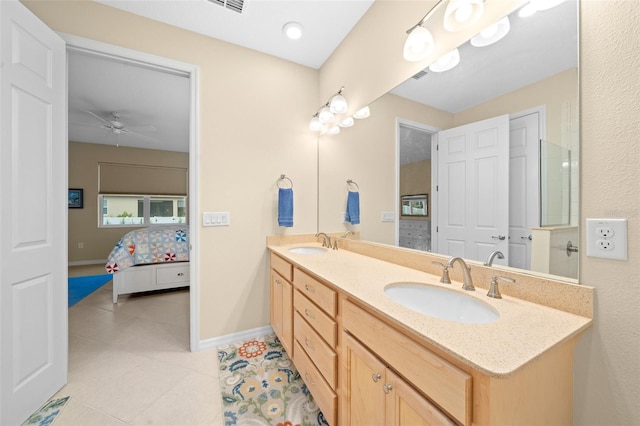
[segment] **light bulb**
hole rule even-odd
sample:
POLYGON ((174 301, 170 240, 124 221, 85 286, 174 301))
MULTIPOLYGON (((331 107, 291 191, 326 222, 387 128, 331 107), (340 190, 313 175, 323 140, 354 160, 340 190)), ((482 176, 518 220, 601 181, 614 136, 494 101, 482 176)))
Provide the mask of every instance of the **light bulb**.
POLYGON ((455 67, 460 61, 460 55, 458 49, 454 49, 440 58, 435 62, 428 67, 433 72, 443 72, 451 69, 455 67))
POLYGON ((411 31, 406 40, 403 51, 404 59, 410 61, 419 61, 427 58, 434 50, 434 39, 430 31, 420 25, 411 31))
POLYGON ((292 40, 296 40, 301 38, 303 28, 301 24, 297 22, 289 22, 284 25, 282 30, 286 37, 292 40))
POLYGON ((349 127, 353 126, 355 122, 353 117, 351 115, 340 122, 339 125, 341 127, 349 127))
POLYGON ((476 47, 482 47, 490 45, 500 40, 505 37, 510 30, 510 23, 509 19, 505 15, 505 17, 481 32, 470 40, 470 44, 476 47))
POLYGON ((309 124, 309 129, 314 132, 318 132, 322 130, 323 126, 318 117, 317 116, 313 116, 309 124))
POLYGON ((337 125, 330 127, 327 132, 327 134, 332 135, 334 135, 340 133, 340 127, 337 125))
POLYGON ((367 106, 359 110, 354 113, 353 117, 357 119, 361 119, 366 118, 370 116, 370 110, 369 106, 367 106))
POLYGON ((333 112, 331 112, 328 106, 325 106, 320 109, 318 116, 321 123, 327 123, 332 122, 335 118, 335 116, 333 112))
POLYGON ((330 111, 336 114, 342 114, 346 112, 348 108, 347 102, 345 97, 338 93, 332 99, 329 107, 330 111))
POLYGON ((446 30, 452 32, 463 30, 482 16, 484 8, 484 0, 450 0, 445 11, 443 25, 446 30))

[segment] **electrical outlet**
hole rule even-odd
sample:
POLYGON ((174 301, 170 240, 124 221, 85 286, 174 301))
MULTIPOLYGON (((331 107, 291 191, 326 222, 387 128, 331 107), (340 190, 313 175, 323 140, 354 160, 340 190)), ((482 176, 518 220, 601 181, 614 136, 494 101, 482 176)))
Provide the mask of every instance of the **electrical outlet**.
POLYGON ((610 238, 614 236, 614 232, 612 228, 608 226, 601 226, 596 228, 596 232, 597 236, 604 238, 610 238))
POLYGON ((606 251, 610 251, 614 249, 615 247, 614 243, 610 240, 604 239, 599 239, 601 240, 597 240, 597 247, 602 250, 606 251))
POLYGON ((587 247, 586 254, 589 257, 595 257, 620 260, 627 260, 627 219, 586 219, 586 243, 587 247))

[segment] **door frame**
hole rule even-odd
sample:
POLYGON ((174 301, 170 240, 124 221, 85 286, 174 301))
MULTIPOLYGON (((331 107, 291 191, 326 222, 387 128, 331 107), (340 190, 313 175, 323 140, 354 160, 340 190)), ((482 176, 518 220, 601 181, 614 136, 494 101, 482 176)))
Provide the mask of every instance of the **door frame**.
POLYGON ((200 292, 199 283, 199 242, 197 227, 199 215, 198 201, 198 171, 199 135, 198 131, 199 107, 199 66, 135 50, 65 33, 58 32, 59 36, 63 38, 67 45, 67 50, 81 51, 100 56, 118 58, 144 64, 152 68, 171 70, 188 75, 190 82, 189 166, 189 196, 190 264, 190 350, 194 352, 202 350, 199 334, 199 296, 200 292))

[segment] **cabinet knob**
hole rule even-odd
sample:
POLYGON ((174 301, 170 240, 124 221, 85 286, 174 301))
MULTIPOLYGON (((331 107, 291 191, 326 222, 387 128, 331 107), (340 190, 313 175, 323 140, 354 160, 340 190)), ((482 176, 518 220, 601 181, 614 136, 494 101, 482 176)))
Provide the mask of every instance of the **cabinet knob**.
POLYGON ((311 286, 307 284, 306 286, 305 284, 305 288, 308 292, 313 293, 315 292, 315 289, 311 286))
POLYGON ((378 382, 381 378, 381 374, 379 373, 374 373, 373 375, 372 373, 372 378, 373 382, 378 382))
POLYGON ((184 273, 181 272, 176 275, 180 277, 184 276, 184 273))
POLYGON ((308 310, 310 309, 305 308, 304 312, 307 317, 311 319, 315 319, 315 318, 314 314, 310 311, 308 310))
POLYGON ((383 390, 385 394, 389 394, 389 393, 393 388, 391 384, 388 384, 383 386, 383 390))
POLYGON ((280 285, 281 283, 282 282, 278 279, 275 279, 274 281, 276 285, 280 285))
POLYGON ((311 380, 307 371, 305 371, 304 375, 306 380, 305 380, 307 384, 312 385, 312 386, 316 384, 311 380))

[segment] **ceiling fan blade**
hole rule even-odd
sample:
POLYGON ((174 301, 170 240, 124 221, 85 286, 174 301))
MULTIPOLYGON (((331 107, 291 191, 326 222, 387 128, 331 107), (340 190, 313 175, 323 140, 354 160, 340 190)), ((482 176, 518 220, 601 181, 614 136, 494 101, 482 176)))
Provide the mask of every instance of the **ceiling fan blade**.
POLYGON ((148 126, 126 126, 126 129, 131 131, 138 132, 142 131, 143 132, 156 132, 157 130, 158 129, 151 125, 146 125, 148 126))
POLYGON ((124 130, 120 133, 127 135, 133 135, 137 137, 145 139, 156 143, 160 142, 158 139, 145 135, 126 129, 122 129, 124 130))
POLYGON ((77 125, 89 127, 93 127, 96 128, 105 129, 109 130, 111 128, 104 125, 91 124, 74 122, 71 122, 68 124, 77 125))
POLYGON ((105 123, 108 127, 112 127, 112 123, 105 119, 99 116, 91 111, 87 110, 80 110, 87 113, 93 116, 99 120, 105 123))

